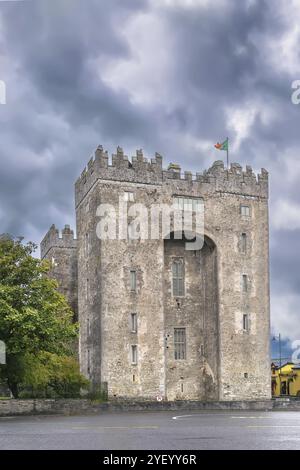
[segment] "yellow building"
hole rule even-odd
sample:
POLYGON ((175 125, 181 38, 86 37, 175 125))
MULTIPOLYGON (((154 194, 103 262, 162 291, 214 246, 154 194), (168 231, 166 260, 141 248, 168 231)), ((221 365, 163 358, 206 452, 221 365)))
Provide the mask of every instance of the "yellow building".
POLYGON ((300 364, 296 364, 289 362, 282 365, 281 368, 277 366, 273 363, 271 364, 272 376, 272 395, 276 397, 277 396, 296 396, 300 397, 300 364))

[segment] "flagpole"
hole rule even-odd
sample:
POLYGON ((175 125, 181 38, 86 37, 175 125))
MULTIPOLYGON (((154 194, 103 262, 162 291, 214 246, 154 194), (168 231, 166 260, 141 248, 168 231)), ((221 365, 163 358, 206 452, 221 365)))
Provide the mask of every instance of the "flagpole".
POLYGON ((227 136, 227 170, 229 170, 229 139, 227 136))

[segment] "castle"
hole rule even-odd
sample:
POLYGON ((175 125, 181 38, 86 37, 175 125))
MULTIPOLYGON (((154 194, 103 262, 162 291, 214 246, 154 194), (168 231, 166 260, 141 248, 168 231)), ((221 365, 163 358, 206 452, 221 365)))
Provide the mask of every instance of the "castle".
POLYGON ((41 257, 50 259, 52 263, 51 275, 57 278, 61 290, 69 300, 80 323, 79 355, 81 371, 95 386, 106 385, 110 398, 174 400, 245 400, 267 399, 271 397, 269 370, 269 247, 268 207, 268 173, 264 169, 256 176, 248 165, 245 171, 236 162, 226 170, 222 161, 214 162, 210 168, 202 173, 181 172, 179 165, 170 165, 167 170, 163 169, 161 156, 157 154, 148 162, 140 149, 130 161, 119 146, 110 163, 107 154, 100 145, 75 184, 76 227, 77 239, 67 225, 61 235, 53 225, 41 243, 41 257), (100 204, 110 204, 118 213, 120 200, 125 201, 128 207, 136 203, 150 209, 153 204, 176 204, 193 212, 201 202, 204 206, 204 236, 202 249, 186 249, 186 240, 177 238, 173 232, 167 236, 144 240, 124 237, 100 238, 97 234, 100 204))

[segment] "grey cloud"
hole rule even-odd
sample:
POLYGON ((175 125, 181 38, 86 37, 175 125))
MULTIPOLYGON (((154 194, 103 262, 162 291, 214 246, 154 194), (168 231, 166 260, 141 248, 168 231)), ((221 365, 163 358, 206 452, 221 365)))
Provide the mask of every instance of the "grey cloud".
MULTIPOLYGON (((1 142, 0 203, 0 232, 8 232, 38 241, 50 224, 74 223, 73 204, 73 185, 94 148, 101 142, 111 153, 119 143, 129 155, 136 148, 143 147, 151 154, 160 150, 166 161, 179 161, 185 169, 199 170, 222 155, 214 153, 213 144, 228 134, 233 145, 238 133, 230 125, 228 111, 245 110, 252 104, 257 105, 257 114, 237 152, 232 154, 232 159, 251 164, 256 170, 263 166, 270 170, 272 187, 271 196, 271 212, 279 196, 299 203, 298 180, 286 185, 282 158, 288 148, 298 160, 300 106, 290 104, 291 83, 295 78, 286 68, 270 64, 267 45, 271 40, 275 44, 293 25, 268 1, 247 2, 227 1, 225 8, 217 8, 212 1, 206 8, 188 9, 159 6, 159 2, 136 0, 36 1, 23 2, 0 2, 1 29, 0 44, 0 79, 6 79, 9 100, 7 105, 0 107, 1 142), (101 71, 107 64, 133 60, 136 50, 143 52, 143 42, 130 46, 125 28, 131 21, 151 14, 163 27, 163 31, 154 28, 144 32, 150 44, 157 34, 162 34, 161 49, 167 51, 169 67, 157 90, 144 90, 155 92, 156 101, 151 106, 133 102, 134 85, 117 89, 103 79, 101 71), (211 143, 212 151, 197 145, 197 140, 211 143), (271 112, 270 120, 263 117, 266 111, 271 112)), ((272 285, 282 296, 299 293, 300 281, 298 268, 300 261, 298 231, 273 229, 271 236, 272 285)), ((160 63, 158 54, 151 71, 154 75, 164 70, 166 64, 160 63)), ((139 84, 148 78, 137 69, 135 77, 139 84)))

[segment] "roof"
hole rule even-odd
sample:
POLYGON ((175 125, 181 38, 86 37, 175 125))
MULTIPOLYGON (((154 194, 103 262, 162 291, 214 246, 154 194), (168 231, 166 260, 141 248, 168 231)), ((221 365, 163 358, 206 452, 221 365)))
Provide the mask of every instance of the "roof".
MULTIPOLYGON (((276 367, 276 369, 280 369, 281 367, 281 369, 286 366, 289 365, 294 366, 292 365, 296 366, 295 365, 294 363, 290 361, 282 363, 280 368, 280 365, 279 365, 277 360, 274 360, 273 362, 272 360, 271 367, 276 367)), ((299 366, 300 368, 300 363, 299 366)))

